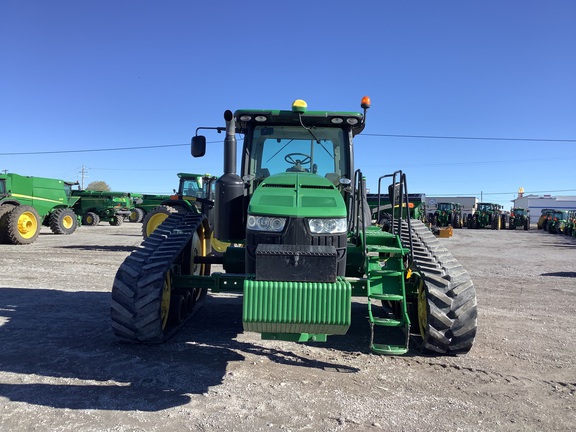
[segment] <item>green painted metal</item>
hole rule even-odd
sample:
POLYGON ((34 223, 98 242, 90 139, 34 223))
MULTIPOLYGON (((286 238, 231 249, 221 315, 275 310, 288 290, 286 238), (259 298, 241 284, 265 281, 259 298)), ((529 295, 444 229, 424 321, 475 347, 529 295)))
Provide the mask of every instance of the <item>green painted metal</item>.
POLYGON ((341 194, 332 182, 323 177, 310 173, 300 173, 292 172, 277 174, 269 177, 261 183, 260 187, 256 189, 250 202, 248 210, 249 214, 291 217, 346 217, 347 213, 346 206, 341 194))
POLYGON ((28 176, 23 176, 12 173, 0 174, 0 205, 6 204, 27 205, 34 207, 37 211, 41 219, 40 223, 56 208, 66 208, 72 206, 79 199, 71 196, 71 187, 73 183, 58 179, 28 176))
POLYGON ((111 222, 115 217, 124 217, 129 215, 133 206, 133 202, 130 193, 125 192, 107 191, 79 190, 72 190, 72 196, 80 198, 74 205, 75 212, 83 218, 89 212, 93 212, 103 221, 111 222))
POLYGON ((289 334, 287 341, 295 338, 294 334, 308 333, 317 335, 326 334, 345 334, 351 323, 351 284, 343 278, 338 278, 335 283, 317 282, 288 282, 245 280, 244 285, 243 321, 245 330, 263 333, 275 333, 280 340, 283 334, 289 334))

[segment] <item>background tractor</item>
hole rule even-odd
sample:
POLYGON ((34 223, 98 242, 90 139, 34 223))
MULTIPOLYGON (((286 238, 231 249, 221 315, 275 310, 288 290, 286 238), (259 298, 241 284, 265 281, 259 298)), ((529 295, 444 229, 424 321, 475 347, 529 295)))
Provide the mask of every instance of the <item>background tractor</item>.
POLYGON ((71 196, 71 188, 75 183, 67 182, 57 179, 27 176, 10 173, 0 175, 0 243, 19 244, 29 244, 34 242, 38 236, 42 225, 48 226, 54 234, 72 234, 78 226, 78 220, 77 216, 71 207, 77 199, 71 196))
POLYGON ((568 210, 556 210, 549 213, 549 217, 547 218, 546 227, 545 229, 550 233, 555 234, 563 234, 565 230, 566 225, 568 222, 568 210))
POLYGON ((565 224, 564 234, 568 236, 576 236, 576 210, 569 210, 568 212, 566 226, 565 224))
POLYGON ((74 209, 81 217, 82 225, 93 226, 97 225, 102 221, 114 226, 118 226, 122 224, 124 219, 130 215, 133 202, 129 193, 123 192, 100 191, 86 190, 73 190, 72 195, 80 199, 75 203, 74 209))
POLYGON ((437 208, 435 212, 430 214, 429 218, 429 222, 434 226, 439 227, 446 227, 451 226, 454 228, 463 228, 463 222, 462 209, 460 204, 456 203, 440 202, 442 203, 437 203, 437 208))
POLYGON ((135 223, 142 222, 145 216, 151 211, 158 207, 163 203, 169 199, 170 195, 147 194, 131 193, 132 200, 133 206, 130 215, 128 216, 128 220, 135 223))
MULTIPOLYGON (((371 219, 382 225, 389 225, 392 219, 392 208, 391 199, 388 194, 375 194, 367 193, 367 202, 370 209, 371 219)), ((410 218, 417 219, 423 222, 426 222, 425 194, 408 194, 408 205, 407 207, 410 218)), ((399 204, 394 206, 397 217, 398 217, 400 208, 399 204)), ((406 212, 406 208, 405 206, 404 212, 406 212)))
POLYGON ((178 212, 199 212, 206 215, 210 227, 213 227, 213 216, 211 211, 214 205, 214 190, 216 177, 206 174, 178 173, 179 181, 178 191, 174 190, 174 194, 161 201, 155 208, 147 213, 143 220, 142 233, 145 240, 170 214, 178 212))
MULTIPOLYGON (((411 341, 424 351, 439 354, 464 354, 472 348, 477 326, 477 304, 474 286, 469 275, 421 221, 410 217, 405 174, 399 171, 378 178, 378 196, 386 186, 394 212, 388 227, 372 224, 364 177, 361 171, 354 168, 353 138, 364 130, 369 100, 366 96, 362 101, 363 112, 308 111, 305 101, 295 100, 291 110, 241 110, 224 112, 225 127, 197 128, 224 131, 224 173, 215 183, 214 216, 214 238, 231 244, 221 256, 210 256, 210 229, 206 216, 198 210, 171 213, 118 268, 112 289, 111 324, 115 334, 121 342, 158 343, 168 339, 197 309, 208 291, 243 293, 243 330, 260 333, 262 338, 298 342, 325 341, 328 335, 345 335, 351 323, 353 298, 364 299, 370 332, 369 348, 374 353, 396 355, 407 353, 411 341), (237 173, 237 133, 243 135, 240 174, 237 173), (211 274, 209 266, 214 263, 221 263, 225 272, 211 274)), ((192 157, 203 157, 206 151, 206 136, 196 135, 192 140, 192 157)))
POLYGON ((548 221, 549 220, 551 215, 555 210, 555 209, 550 208, 546 208, 541 210, 541 214, 537 222, 537 229, 541 229, 546 230, 548 221))
POLYGON ((514 230, 517 228, 522 228, 525 230, 529 230, 530 226, 530 221, 529 210, 522 208, 515 207, 511 210, 508 221, 508 227, 510 230, 514 230))
POLYGON ((498 204, 490 203, 478 203, 475 212, 468 215, 467 222, 467 227, 471 229, 492 228, 490 229, 499 230, 506 227, 506 221, 502 211, 503 206, 498 204))

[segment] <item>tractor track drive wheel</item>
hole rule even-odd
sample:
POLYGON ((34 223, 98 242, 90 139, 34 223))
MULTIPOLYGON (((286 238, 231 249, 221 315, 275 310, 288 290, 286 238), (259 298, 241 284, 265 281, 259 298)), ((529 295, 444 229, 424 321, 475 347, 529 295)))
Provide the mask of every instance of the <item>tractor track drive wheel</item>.
POLYGON ((207 293, 207 288, 175 289, 173 281, 176 274, 191 275, 207 275, 211 272, 208 265, 194 263, 194 256, 205 256, 207 247, 205 219, 202 215, 191 213, 174 213, 142 243, 141 247, 128 256, 117 272, 112 290, 111 318, 113 330, 118 339, 125 342, 160 343, 169 338, 179 328, 200 308, 207 293))
POLYGON ((154 209, 147 214, 143 220, 142 225, 142 234, 144 239, 147 239, 157 227, 161 225, 171 214, 178 213, 178 208, 166 205, 163 205, 154 209))
MULTIPOLYGON (((413 264, 414 270, 413 277, 419 278, 417 301, 411 305, 411 317, 417 317, 417 325, 413 322, 412 333, 416 343, 425 351, 441 354, 465 354, 472 348, 477 329, 477 302, 475 288, 468 273, 424 224, 417 220, 411 220, 414 259, 413 264)), ((406 246, 409 240, 408 223, 402 222, 402 240, 406 246)))

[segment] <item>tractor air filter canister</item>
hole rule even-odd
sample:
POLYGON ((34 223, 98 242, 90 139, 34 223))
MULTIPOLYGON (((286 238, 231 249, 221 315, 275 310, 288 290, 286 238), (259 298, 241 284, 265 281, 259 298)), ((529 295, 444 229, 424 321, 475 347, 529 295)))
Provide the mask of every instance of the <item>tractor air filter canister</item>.
POLYGON ((235 242, 245 239, 244 200, 244 184, 241 178, 237 174, 229 173, 219 177, 215 184, 215 236, 218 240, 226 242, 235 242))

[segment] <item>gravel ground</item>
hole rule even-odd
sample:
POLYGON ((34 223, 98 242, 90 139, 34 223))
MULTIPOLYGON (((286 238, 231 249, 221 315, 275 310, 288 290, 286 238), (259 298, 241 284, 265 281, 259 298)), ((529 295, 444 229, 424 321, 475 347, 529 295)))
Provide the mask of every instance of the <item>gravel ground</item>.
POLYGON ((576 239, 536 231, 455 230, 453 237, 441 240, 472 276, 478 295, 479 325, 475 345, 468 355, 460 357, 426 357, 414 350, 401 357, 376 356, 368 352, 369 329, 363 299, 353 304, 353 324, 347 336, 330 336, 327 343, 301 344, 260 340, 258 335, 241 331, 241 296, 220 294, 209 296, 204 306, 171 341, 159 346, 132 346, 116 342, 109 325, 110 290, 116 270, 127 255, 141 240, 139 223, 114 227, 102 224, 96 227, 82 227, 70 236, 56 236, 44 228, 36 243, 26 246, 0 245, 0 431, 333 431, 423 430, 430 431, 559 431, 576 429, 576 239))

